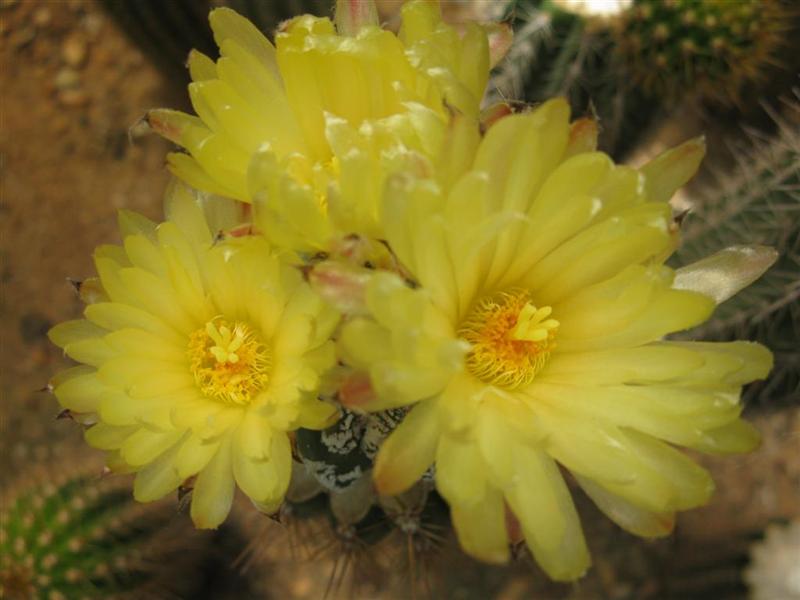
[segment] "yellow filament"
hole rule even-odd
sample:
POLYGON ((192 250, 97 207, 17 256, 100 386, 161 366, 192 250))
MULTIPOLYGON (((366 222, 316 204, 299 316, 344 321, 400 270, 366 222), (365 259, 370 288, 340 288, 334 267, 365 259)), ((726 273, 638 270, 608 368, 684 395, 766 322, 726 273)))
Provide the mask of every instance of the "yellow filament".
POLYGON ((247 405, 252 399, 268 382, 271 357, 267 347, 247 324, 240 322, 231 323, 220 317, 215 317, 202 328, 191 334, 188 347, 188 354, 191 370, 198 386, 205 396, 230 404, 247 405))
POLYGON ((546 362, 555 346, 555 336, 560 323, 554 319, 548 318, 552 312, 552 308, 548 306, 537 308, 530 300, 529 294, 521 289, 485 297, 478 302, 458 330, 460 337, 472 345, 466 360, 468 370, 484 382, 504 388, 511 389, 531 383, 546 362))

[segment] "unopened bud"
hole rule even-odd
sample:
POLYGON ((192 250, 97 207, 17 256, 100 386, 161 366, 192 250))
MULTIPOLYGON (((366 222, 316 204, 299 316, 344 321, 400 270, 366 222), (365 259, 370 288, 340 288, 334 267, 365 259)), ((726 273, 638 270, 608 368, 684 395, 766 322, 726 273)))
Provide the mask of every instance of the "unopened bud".
POLYGON ((371 275, 369 270, 334 261, 325 261, 313 267, 308 274, 308 280, 314 290, 339 311, 350 316, 367 314, 365 290, 371 275))

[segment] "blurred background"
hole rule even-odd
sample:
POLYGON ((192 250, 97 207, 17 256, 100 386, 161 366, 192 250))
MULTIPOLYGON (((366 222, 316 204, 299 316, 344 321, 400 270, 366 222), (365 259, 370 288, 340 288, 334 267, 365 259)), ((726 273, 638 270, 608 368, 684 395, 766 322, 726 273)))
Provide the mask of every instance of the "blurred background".
MULTIPOLYGON (((553 584, 524 556, 507 568, 488 568, 463 557, 432 516, 429 546, 418 547, 418 533, 395 529, 374 543, 366 526, 355 533, 312 511, 280 524, 241 508, 230 523, 214 533, 192 531, 176 499, 142 507, 134 505, 126 486, 109 483, 96 456, 81 449, 79 425, 61 417, 47 387, 50 377, 68 363, 45 336, 54 323, 78 317, 82 309, 76 283, 93 274, 92 249, 103 243, 118 243, 115 209, 128 208, 160 221, 169 143, 148 132, 139 120, 148 108, 167 107, 189 110, 184 62, 190 47, 217 56, 205 16, 221 0, 0 0, 0 328, 0 494, 5 522, 0 527, 0 597, 30 598, 60 577, 70 589, 43 598, 113 597, 126 591, 134 598, 377 598, 525 599, 530 598, 795 598, 781 582, 800 572, 800 505, 800 105, 798 101, 800 7, 794 0, 469 0, 442 2, 448 20, 505 20, 515 29, 515 45, 495 71, 486 102, 510 98, 532 103, 560 94, 570 99, 575 117, 594 116, 600 120, 602 150, 638 166, 673 144, 705 133, 710 151, 699 175, 675 200, 676 211, 690 210, 683 222, 684 246, 672 260, 676 267, 735 243, 765 243, 780 251, 778 263, 748 291, 722 305, 714 319, 688 338, 761 340, 776 353, 776 369, 768 380, 745 391, 746 414, 764 434, 763 447, 744 457, 697 457, 713 473, 718 488, 711 505, 680 515, 675 536, 649 543, 619 531, 582 497, 576 497, 595 564, 585 579, 571 585, 553 584)), ((230 0, 224 2, 251 18, 269 37, 281 21, 301 12, 330 13, 325 0, 230 0)), ((396 28, 401 0, 378 0, 382 20, 396 28)))

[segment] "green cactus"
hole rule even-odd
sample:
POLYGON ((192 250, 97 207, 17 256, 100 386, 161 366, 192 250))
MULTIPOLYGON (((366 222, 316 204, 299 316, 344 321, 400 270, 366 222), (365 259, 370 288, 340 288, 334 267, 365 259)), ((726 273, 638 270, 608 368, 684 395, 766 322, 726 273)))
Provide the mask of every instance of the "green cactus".
POLYGON ((638 87, 630 85, 615 60, 612 30, 607 21, 590 18, 565 10, 555 0, 518 0, 509 4, 508 17, 513 19, 515 27, 515 41, 508 55, 493 76, 490 88, 490 99, 518 98, 533 103, 539 103, 555 96, 565 96, 570 103, 573 116, 596 116, 600 124, 599 148, 619 157, 632 148, 651 122, 660 114, 661 105, 651 100, 638 87))
MULTIPOLYGON (((767 383, 750 388, 748 398, 772 403, 800 398, 800 349, 797 345, 797 335, 800 330, 800 125, 780 119, 778 134, 768 143, 759 143, 755 149, 743 154, 737 166, 738 176, 726 175, 700 195, 696 202, 696 207, 683 224, 683 243, 675 257, 680 264, 686 264, 744 240, 776 247, 780 255, 775 265, 756 282, 719 306, 711 320, 688 333, 688 337, 719 340, 740 339, 757 340, 767 345, 775 355, 775 367, 767 383)), ((800 115, 800 106, 794 105, 791 110, 800 115)))
POLYGON ((797 64, 789 45, 798 28, 797 9, 784 0, 633 0, 633 5, 617 14, 600 16, 576 12, 564 0, 515 0, 507 4, 507 15, 515 24, 515 44, 492 78, 492 99, 519 98, 536 103, 557 95, 568 97, 574 115, 596 114, 601 125, 600 148, 618 159, 631 150, 657 119, 685 101, 709 101, 725 105, 741 105, 744 98, 757 97, 756 87, 777 73, 780 68, 791 72, 797 64))
POLYGON ((784 44, 790 12, 783 0, 634 0, 632 7, 621 14, 614 24, 615 46, 617 57, 634 85, 643 87, 649 96, 675 102, 688 93, 725 104, 738 104, 745 85, 762 81, 771 67, 776 64, 776 54, 784 44))
POLYGON ((80 600, 86 598, 156 598, 186 590, 186 585, 190 580, 182 570, 201 555, 204 542, 192 529, 188 519, 176 513, 176 505, 167 503, 140 504, 131 499, 127 477, 101 476, 99 469, 92 472, 85 469, 69 474, 55 474, 51 467, 34 479, 16 483, 6 490, 0 522, 0 598, 34 600, 80 600))

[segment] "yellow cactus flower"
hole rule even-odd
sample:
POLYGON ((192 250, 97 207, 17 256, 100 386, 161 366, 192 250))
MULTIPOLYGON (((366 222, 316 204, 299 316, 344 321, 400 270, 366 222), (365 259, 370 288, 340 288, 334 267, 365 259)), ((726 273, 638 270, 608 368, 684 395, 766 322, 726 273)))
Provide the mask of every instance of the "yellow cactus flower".
POLYGON ((282 24, 273 45, 247 20, 228 8, 214 9, 209 18, 222 57, 216 62, 197 52, 192 53, 188 64, 193 81, 188 88, 197 117, 170 110, 153 110, 147 120, 157 132, 185 148, 188 153, 173 153, 168 158, 171 171, 194 187, 246 202, 262 199, 257 220, 264 231, 292 249, 308 250, 325 247, 337 224, 349 227, 349 207, 338 207, 344 216, 331 224, 328 213, 328 184, 337 181, 340 156, 335 147, 343 136, 362 136, 385 153, 423 152, 434 143, 436 125, 414 127, 418 119, 438 121, 441 129, 452 110, 476 119, 490 68, 489 34, 497 29, 470 23, 462 33, 442 21, 438 2, 415 0, 402 7, 403 22, 398 36, 380 28, 370 2, 341 2, 337 15, 338 29, 330 19, 303 15, 282 24), (305 224, 296 234, 298 220, 305 224))
POLYGON ((663 336, 704 322, 716 306, 762 273, 775 260, 774 250, 757 247, 742 248, 676 271, 663 264, 677 244, 677 230, 667 200, 693 175, 704 153, 703 141, 693 140, 661 156, 640 171, 616 164, 594 149, 597 128, 585 120, 570 125, 568 103, 557 98, 529 112, 497 120, 483 137, 465 120, 453 119, 448 159, 433 179, 399 176, 389 179, 382 211, 386 239, 412 280, 385 272, 375 274, 365 290, 371 317, 352 318, 341 331, 340 353, 350 365, 369 372, 374 394, 356 394, 353 406, 371 411, 416 404, 379 451, 374 472, 378 492, 389 496, 404 491, 435 463, 436 486, 450 506, 453 522, 464 550, 490 563, 507 561, 514 531, 521 531, 534 557, 553 579, 570 580, 581 576, 591 563, 581 528, 560 464, 610 518, 627 530, 642 536, 663 536, 671 530, 675 512, 707 503, 714 486, 709 474, 673 446, 715 453, 747 452, 758 444, 758 433, 739 417, 741 385, 767 375, 772 355, 759 344, 745 342, 713 343, 665 341, 663 336))
MULTIPOLYGON (((287 488, 291 470, 290 432, 298 427, 323 428, 336 417, 337 409, 316 399, 317 377, 334 363, 334 348, 329 338, 339 316, 312 293, 299 272, 280 263, 263 238, 247 236, 216 244, 197 197, 181 183, 168 192, 167 221, 159 225, 128 211, 119 214, 124 246, 102 246, 94 253, 99 282, 84 319, 57 324, 49 333, 51 340, 81 365, 59 374, 52 383, 59 403, 89 425, 84 437, 91 446, 108 451, 108 464, 114 471, 135 472, 134 495, 141 502, 156 500, 194 478, 191 515, 198 528, 215 528, 226 518, 236 485, 266 512, 277 509, 287 488)), ((225 214, 223 199, 214 199, 213 214, 225 214)))

